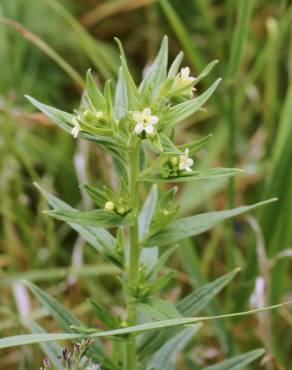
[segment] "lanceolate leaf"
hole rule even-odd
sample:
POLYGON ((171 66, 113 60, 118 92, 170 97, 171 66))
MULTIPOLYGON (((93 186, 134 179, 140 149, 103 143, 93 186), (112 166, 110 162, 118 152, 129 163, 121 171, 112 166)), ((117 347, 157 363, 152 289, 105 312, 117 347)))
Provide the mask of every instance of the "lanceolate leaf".
MULTIPOLYGON (((81 326, 82 322, 79 320, 69 311, 61 304, 56 300, 31 282, 26 282, 26 284, 37 299, 50 313, 53 317, 58 323, 62 329, 68 332, 74 333, 74 330, 70 328, 73 325, 77 326, 81 326)), ((103 351, 102 342, 97 338, 87 351, 88 356, 94 360, 104 362, 105 366, 109 366, 108 369, 114 369, 116 368, 106 356, 103 351)), ((44 335, 43 333, 38 335, 44 335)))
POLYGON ((119 329, 110 330, 108 331, 97 332, 94 328, 89 335, 85 335, 65 333, 57 334, 38 334, 13 336, 0 339, 0 349, 23 345, 49 341, 66 340, 66 339, 71 340, 88 336, 93 338, 106 337, 118 335, 118 336, 128 334, 137 335, 141 333, 153 330, 159 330, 163 328, 185 326, 192 325, 202 321, 207 321, 215 319, 221 319, 233 317, 236 317, 254 314, 268 310, 275 309, 292 303, 292 301, 259 309, 217 316, 203 317, 197 317, 181 318, 148 323, 133 326, 119 329))
POLYGON ((213 60, 215 61, 210 62, 196 78, 195 83, 196 84, 209 74, 217 63, 220 61, 216 60, 213 60))
MULTIPOLYGON (((90 244, 103 256, 113 262, 119 267, 123 267, 123 260, 116 250, 116 239, 106 230, 101 228, 85 226, 78 225, 74 223, 68 222, 69 225, 75 230, 90 244)), ((72 207, 56 197, 50 194, 43 189, 37 184, 35 184, 39 190, 45 197, 48 202, 52 208, 61 208, 65 209, 72 210, 72 207)))
POLYGON ((249 206, 244 206, 228 210, 213 212, 206 213, 193 216, 181 219, 174 222, 148 239, 144 242, 144 246, 152 246, 154 245, 159 246, 172 244, 177 242, 188 237, 198 235, 210 229, 215 226, 219 222, 252 210, 261 206, 266 205, 277 200, 276 198, 272 198, 272 199, 265 201, 249 206))
POLYGON ((209 142, 213 135, 211 134, 209 134, 209 135, 195 141, 194 142, 181 145, 178 147, 180 151, 184 152, 187 147, 189 150, 189 155, 192 156, 196 153, 202 148, 209 142))
POLYGON ((145 236, 149 230, 149 226, 151 222, 155 209, 158 197, 158 190, 157 185, 153 185, 149 194, 143 206, 139 215, 138 221, 139 225, 139 238, 142 240, 145 236))
POLYGON ((240 270, 241 269, 237 268, 232 271, 216 279, 210 283, 204 285, 195 290, 180 301, 176 305, 177 310, 185 317, 195 315, 205 307, 206 307, 209 302, 235 277, 240 270))
MULTIPOLYGON (((58 357, 62 352, 62 347, 57 344, 58 343, 52 342, 41 342, 39 345, 42 350, 45 354, 47 358, 49 358, 50 362, 54 365, 54 369, 59 370, 64 370, 64 369, 58 357)), ((46 331, 39 325, 36 322, 32 320, 26 320, 27 325, 33 333, 46 333, 46 331)))
POLYGON ((139 302, 137 306, 139 310, 147 315, 150 319, 155 320, 159 320, 172 319, 180 317, 183 317, 180 313, 175 307, 174 305, 164 300, 163 300, 156 297, 155 298, 151 298, 149 299, 145 302, 139 302))
POLYGON ((140 89, 139 89, 141 94, 143 94, 144 90, 145 87, 150 85, 153 92, 165 79, 167 74, 168 52, 168 41, 167 36, 164 36, 159 52, 155 60, 151 66, 149 68, 141 84, 140 89))
POLYGON ((149 363, 146 370, 153 370, 151 369, 160 370, 174 370, 175 358, 178 352, 182 351, 201 327, 201 325, 197 324, 190 328, 187 328, 183 330, 170 340, 161 347, 161 349, 156 352, 153 358, 149 363))
POLYGON ((199 96, 193 99, 179 104, 170 108, 169 112, 165 118, 165 122, 164 127, 170 127, 183 120, 187 118, 200 109, 213 93, 217 87, 221 80, 222 79, 217 79, 206 91, 199 96))
POLYGON ((56 219, 85 226, 99 226, 107 228, 116 227, 123 225, 129 225, 133 223, 133 218, 129 215, 124 217, 120 216, 115 213, 100 209, 96 210, 86 211, 82 211, 63 209, 59 209, 55 208, 57 209, 45 211, 43 212, 51 216, 56 219))
MULTIPOLYGON (((25 96, 32 104, 46 115, 61 128, 69 134, 73 126, 72 120, 74 116, 68 113, 50 106, 44 104, 29 96, 25 96)), ((116 152, 117 147, 124 148, 124 145, 116 140, 112 137, 94 135, 94 136, 80 131, 79 137, 88 140, 93 141, 102 146, 106 148, 116 152)))
POLYGON ((115 96, 114 101, 114 109, 115 117, 116 119, 120 119, 125 115, 128 108, 128 103, 127 90, 122 69, 120 68, 119 70, 118 79, 117 83, 115 96))
POLYGON ((195 171, 189 174, 187 173, 179 176, 171 177, 163 177, 163 175, 159 173, 155 173, 143 176, 143 172, 139 179, 140 181, 149 182, 165 182, 169 183, 184 182, 190 181, 201 180, 215 179, 225 177, 231 177, 239 174, 243 172, 241 169, 233 168, 221 168, 211 168, 204 171, 195 171))
POLYGON ((169 78, 173 78, 177 74, 180 67, 181 63, 183 59, 183 52, 180 52, 176 57, 172 64, 171 65, 169 69, 168 76, 169 78))
POLYGON ((257 349, 238 356, 233 357, 229 359, 218 364, 206 367, 201 370, 232 370, 241 369, 245 366, 251 363, 257 359, 265 354, 265 350, 263 349, 257 349))
POLYGON ((139 104, 140 98, 139 92, 131 74, 128 67, 124 51, 121 43, 119 39, 115 38, 116 43, 117 42, 120 52, 121 61, 121 65, 123 76, 123 80, 125 83, 126 88, 127 92, 127 98, 129 105, 131 109, 137 109, 137 105, 139 104))
MULTIPOLYGON (((140 304, 140 309, 144 310, 148 310, 148 314, 153 319, 167 319, 179 317, 180 315, 187 317, 195 315, 206 306, 234 277, 238 273, 239 269, 238 268, 225 275, 220 277, 212 282, 204 285, 188 295, 175 305, 174 309, 163 309, 163 304, 158 302, 162 300, 157 301, 152 300, 143 307, 140 304)), ((142 359, 150 355, 156 351, 171 338, 178 333, 182 329, 174 328, 169 328, 161 331, 157 334, 152 332, 143 334, 139 343, 140 355, 142 359)), ((165 304, 169 305, 167 302, 165 304)))
POLYGON ((102 94, 98 88, 94 79, 91 74, 90 68, 86 74, 86 88, 89 101, 89 102, 93 107, 95 110, 104 112, 106 109, 106 103, 104 98, 102 94))

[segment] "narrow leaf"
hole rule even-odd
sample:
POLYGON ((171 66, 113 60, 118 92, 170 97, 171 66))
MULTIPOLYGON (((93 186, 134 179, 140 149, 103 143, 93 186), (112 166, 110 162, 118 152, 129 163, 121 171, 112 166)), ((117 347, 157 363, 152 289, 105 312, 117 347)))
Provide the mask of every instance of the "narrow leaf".
MULTIPOLYGON (((188 295, 175 305, 175 311, 166 310, 164 311, 160 309, 161 305, 153 303, 151 308, 147 307, 140 307, 141 310, 150 309, 152 319, 156 319, 156 317, 163 316, 159 319, 168 319, 178 317, 182 315, 185 317, 192 316, 196 314, 202 309, 232 280, 239 270, 238 268, 225 275, 220 277, 212 282, 204 285, 188 295)), ((147 357, 155 352, 181 330, 177 328, 169 328, 160 331, 158 334, 153 332, 145 333, 142 337, 139 343, 140 354, 141 358, 147 357)))
MULTIPOLYGON (((68 133, 70 133, 72 129, 73 125, 72 120, 74 116, 71 114, 55 108, 44 104, 31 97, 26 95, 26 98, 37 108, 41 111, 47 116, 61 128, 68 133)), ((117 145, 120 149, 125 147, 119 142, 111 137, 95 135, 94 136, 90 134, 81 131, 78 136, 81 138, 88 140, 93 141, 100 145, 104 146, 108 149, 111 149, 110 145, 114 145, 113 151, 116 150, 117 145)))
POLYGON ((201 234, 202 233, 207 231, 213 227, 218 223, 229 218, 234 217, 241 214, 273 202, 277 200, 277 198, 273 198, 266 201, 260 202, 250 206, 244 206, 228 210, 200 214, 175 221, 164 229, 160 231, 154 235, 144 242, 144 246, 154 246, 152 245, 160 246, 174 243, 186 238, 201 234))
POLYGON ((142 82, 139 91, 143 94, 145 87, 150 85, 153 92, 165 79, 167 74, 168 52, 168 40, 167 36, 164 36, 160 49, 157 56, 155 60, 149 68, 142 82))
POLYGON ((133 219, 130 215, 122 217, 113 212, 106 211, 101 209, 88 211, 82 211, 63 209, 54 209, 43 212, 49 215, 56 219, 84 226, 93 226, 109 228, 113 227, 117 227, 121 225, 129 225, 133 223, 133 219))
MULTIPOLYGON (((68 310, 65 307, 52 297, 32 283, 30 282, 25 282, 25 283, 37 299, 50 313, 53 317, 58 323, 62 329, 70 333, 75 333, 71 326, 81 326, 84 324, 79 320, 68 310)), ((103 352, 102 343, 98 338, 90 347, 87 352, 89 357, 96 360, 107 364, 111 364, 110 360, 106 358, 105 354, 103 352)), ((38 335, 44 335, 43 333, 38 335)), ((113 366, 109 368, 114 368, 113 366)))
POLYGON ((171 108, 169 112, 165 118, 165 122, 164 127, 170 127, 183 120, 187 118, 200 109, 213 93, 219 84, 222 79, 219 78, 203 93, 199 96, 193 99, 176 105, 171 108))
POLYGON ((199 317, 181 318, 148 323, 133 326, 124 328, 100 332, 96 332, 96 329, 92 330, 91 334, 85 335, 65 333, 57 334, 34 334, 14 336, 3 338, 0 339, 0 349, 5 348, 13 347, 21 345, 61 340, 69 339, 70 340, 88 336, 93 338, 106 337, 117 335, 134 334, 138 334, 153 330, 159 330, 163 328, 183 326, 186 325, 192 325, 202 321, 207 321, 217 319, 222 319, 250 315, 269 310, 278 308, 292 303, 292 301, 285 303, 247 311, 222 315, 206 317, 199 317))
POLYGON ((98 111, 102 111, 104 112, 106 107, 105 100, 102 94, 98 88, 95 81, 93 77, 92 78, 91 70, 89 69, 86 74, 86 88, 88 96, 88 98, 92 106, 98 111))
POLYGON ((230 358, 218 364, 206 367, 202 370, 232 370, 241 369, 245 366, 249 364, 265 354, 265 350, 263 349, 258 349, 251 351, 241 355, 230 358))
POLYGON ((190 328, 187 328, 183 330, 170 340, 163 345, 155 354, 153 358, 147 366, 147 370, 157 369, 158 370, 173 370, 175 362, 176 355, 184 349, 193 337, 202 326, 198 324, 190 328))
MULTIPOLYGON (((116 239, 106 230, 101 228, 84 226, 78 225, 71 222, 67 223, 75 230, 91 245, 103 256, 113 262, 119 267, 123 267, 123 260, 116 250, 116 239)), ((35 185, 38 189, 44 196, 50 205, 54 209, 61 208, 71 210, 73 208, 58 198, 50 194, 43 189, 37 184, 35 182, 35 185)))
POLYGON ((158 197, 158 190, 157 185, 153 185, 149 194, 143 206, 139 215, 138 221, 139 227, 139 237, 141 241, 145 236, 149 230, 149 226, 150 224, 155 210, 158 197))
POLYGON ((114 104, 114 108, 115 118, 119 120, 120 119, 125 116, 125 114, 128 108, 128 104, 127 89, 122 68, 120 68, 119 71, 117 84, 115 93, 114 104))
POLYGON ((163 174, 159 173, 155 173, 143 176, 143 172, 138 181, 151 182, 165 182, 170 183, 183 182, 199 180, 206 180, 222 178, 227 177, 231 177, 239 174, 243 172, 243 170, 235 168, 223 168, 217 167, 219 168, 212 168, 202 171, 194 171, 191 173, 186 173, 178 176, 168 177, 163 177, 163 174))

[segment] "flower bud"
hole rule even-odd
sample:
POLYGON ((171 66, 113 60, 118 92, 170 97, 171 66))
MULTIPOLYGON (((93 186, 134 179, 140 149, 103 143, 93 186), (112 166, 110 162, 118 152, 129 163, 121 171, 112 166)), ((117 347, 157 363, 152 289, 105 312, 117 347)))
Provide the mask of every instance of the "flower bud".
POLYGON ((111 201, 107 201, 105 204, 104 209, 108 211, 113 211, 115 207, 114 203, 111 201))

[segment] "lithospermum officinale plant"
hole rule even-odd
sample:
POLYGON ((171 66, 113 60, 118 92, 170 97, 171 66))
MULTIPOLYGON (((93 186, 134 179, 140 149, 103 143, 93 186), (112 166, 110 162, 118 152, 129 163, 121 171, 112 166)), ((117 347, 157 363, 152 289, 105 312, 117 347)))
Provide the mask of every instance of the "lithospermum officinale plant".
MULTIPOLYGON (((49 194, 38 186, 52 208, 45 212, 56 219, 65 221, 104 257, 121 270, 121 283, 127 308, 127 321, 113 315, 98 303, 90 301, 92 308, 106 329, 88 328, 53 298, 32 283, 26 283, 36 297, 49 311, 66 333, 60 334, 39 333, 0 339, 0 348, 18 345, 63 340, 76 340, 88 336, 94 339, 85 354, 95 366, 101 366, 102 370, 174 370, 173 354, 187 345, 200 328, 203 322, 213 317, 194 317, 237 273, 237 269, 194 291, 174 305, 158 297, 159 293, 173 278, 174 272, 163 268, 183 239, 205 232, 221 221, 268 203, 273 200, 223 211, 213 212, 182 218, 178 216, 179 209, 174 200, 176 186, 167 191, 158 187, 157 183, 172 183, 233 176, 241 170, 226 168, 213 168, 198 172, 193 158, 197 151, 208 143, 210 136, 177 146, 175 142, 175 126, 199 110, 215 90, 221 79, 216 80, 205 92, 197 96, 195 86, 209 73, 216 63, 212 62, 196 77, 191 77, 189 67, 180 68, 183 54, 179 53, 168 69, 168 42, 166 36, 162 42, 160 50, 153 64, 149 67, 141 84, 137 87, 130 73, 122 47, 117 39, 121 55, 121 67, 113 99, 111 82, 107 80, 102 93, 98 88, 89 70, 86 77, 86 90, 80 107, 72 114, 45 105, 30 97, 31 103, 67 132, 78 138, 92 141, 110 155, 119 181, 119 191, 115 192, 105 185, 101 190, 89 185, 82 185, 98 208, 87 212, 74 209, 59 199, 49 194), (100 337, 105 337, 112 342, 111 357, 104 349, 100 337), (146 200, 142 199, 140 187, 150 190, 146 200)), ((227 360, 215 369, 233 369, 251 362, 263 354, 261 348, 227 360)))

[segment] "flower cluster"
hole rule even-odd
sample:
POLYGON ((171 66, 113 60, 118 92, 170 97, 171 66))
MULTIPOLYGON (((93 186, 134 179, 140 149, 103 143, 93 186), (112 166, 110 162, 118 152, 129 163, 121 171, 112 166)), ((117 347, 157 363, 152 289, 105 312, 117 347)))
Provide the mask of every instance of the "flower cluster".
POLYGON ((167 178, 170 177, 176 177, 180 175, 187 175, 193 172, 191 167, 192 167, 194 162, 192 158, 189 157, 189 150, 187 147, 181 155, 171 156, 167 156, 166 159, 162 165, 162 173, 163 177, 167 178))
MULTIPOLYGON (((90 95, 89 90, 86 95, 88 104, 85 106, 81 105, 81 112, 76 112, 71 121, 72 128, 71 133, 75 139, 78 137, 79 133, 83 131, 87 133, 97 133, 99 130, 110 129, 112 121, 117 126, 119 126, 121 120, 123 120, 123 116, 120 120, 113 114, 112 108, 106 112, 98 109, 101 105, 104 108, 106 101, 106 97, 103 98, 99 92, 101 101, 99 107, 94 104, 94 100, 90 95)), ((191 98, 190 91, 193 91, 193 86, 197 78, 190 76, 190 67, 183 67, 175 77, 166 80, 166 84, 171 82, 171 86, 168 86, 168 92, 164 94, 164 84, 161 85, 160 91, 160 95, 167 99, 171 98, 173 99, 182 97, 191 98)), ((159 116, 152 114, 152 108, 146 106, 145 109, 132 111, 130 117, 135 123, 132 133, 134 133, 143 139, 155 136, 156 132, 155 126, 159 121, 159 116)), ((162 103, 161 106, 163 106, 167 100, 158 98, 158 101, 162 103)))
MULTIPOLYGON (((66 369, 75 370, 100 370, 102 369, 100 364, 93 364, 91 360, 85 355, 88 348, 94 341, 91 339, 84 339, 80 342, 77 342, 74 344, 73 351, 68 351, 65 347, 62 351, 62 355, 58 357, 62 366, 66 369)), ((43 361, 43 364, 40 370, 48 370, 53 368, 49 359, 45 357, 43 361)))

